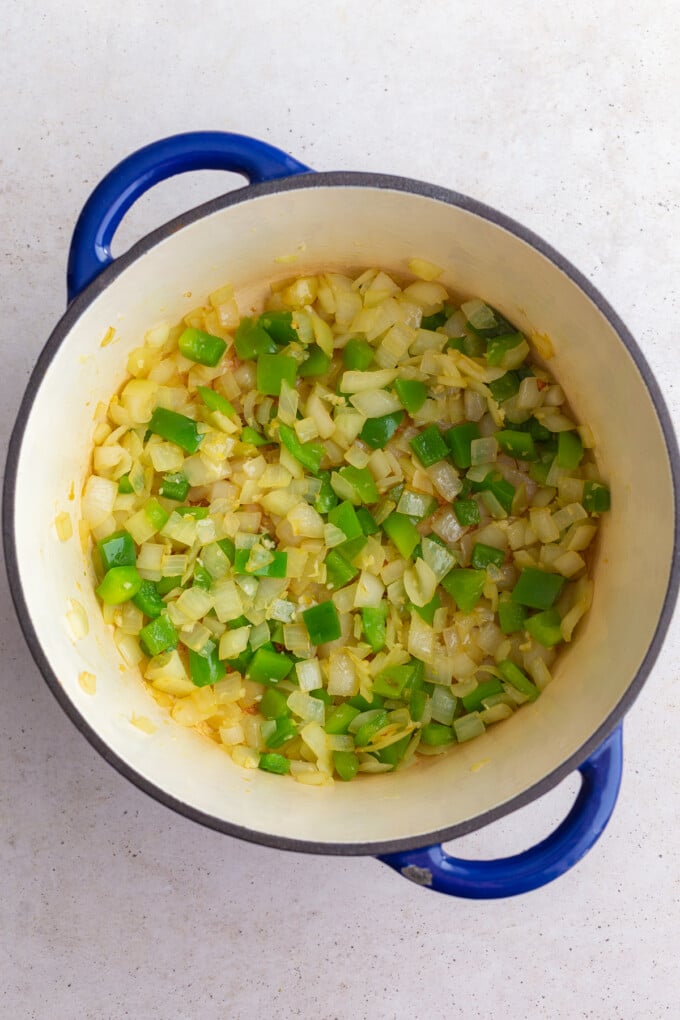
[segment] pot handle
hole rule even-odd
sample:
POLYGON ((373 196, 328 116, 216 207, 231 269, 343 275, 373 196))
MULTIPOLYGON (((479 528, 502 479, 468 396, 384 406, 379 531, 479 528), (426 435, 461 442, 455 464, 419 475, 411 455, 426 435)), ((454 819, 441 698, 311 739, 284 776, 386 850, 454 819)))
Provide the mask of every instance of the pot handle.
POLYGON ((222 170, 240 173, 252 184, 298 174, 311 172, 309 168, 273 146, 243 135, 212 131, 201 131, 175 135, 149 144, 124 159, 108 173, 95 189, 87 201, 76 224, 69 253, 67 279, 69 303, 112 262, 111 245, 116 230, 125 214, 135 201, 155 184, 176 174, 198 170, 222 170))
POLYGON ((379 859, 415 883, 445 894, 472 899, 489 899, 513 896, 538 888, 552 881, 574 866, 595 843, 607 825, 616 803, 622 775, 622 730, 619 726, 579 768, 582 784, 575 802, 566 818, 552 834, 534 847, 517 855, 495 860, 473 861, 449 856, 440 844, 405 852, 383 855, 379 859))

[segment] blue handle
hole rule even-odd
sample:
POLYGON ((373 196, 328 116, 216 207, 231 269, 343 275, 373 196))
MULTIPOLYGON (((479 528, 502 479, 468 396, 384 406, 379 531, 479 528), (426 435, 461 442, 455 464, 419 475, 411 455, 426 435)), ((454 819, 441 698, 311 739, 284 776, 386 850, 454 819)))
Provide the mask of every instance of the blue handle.
POLYGON ((606 826, 615 806, 620 786, 623 760, 622 731, 619 726, 579 768, 582 778, 582 785, 574 805, 566 818, 548 838, 527 851, 507 858, 485 861, 463 860, 447 855, 440 844, 412 851, 385 855, 378 858, 410 880, 439 892, 471 899, 488 899, 513 896, 538 888, 552 881, 574 866, 596 842, 606 826))
POLYGON ((215 169, 241 173, 253 184, 297 174, 311 172, 309 168, 275 147, 243 135, 220 132, 204 131, 180 134, 149 144, 129 156, 112 169, 96 188, 84 206, 75 228, 69 254, 67 279, 68 299, 72 300, 112 262, 111 245, 116 230, 126 212, 138 198, 154 185, 171 176, 188 171, 215 169))

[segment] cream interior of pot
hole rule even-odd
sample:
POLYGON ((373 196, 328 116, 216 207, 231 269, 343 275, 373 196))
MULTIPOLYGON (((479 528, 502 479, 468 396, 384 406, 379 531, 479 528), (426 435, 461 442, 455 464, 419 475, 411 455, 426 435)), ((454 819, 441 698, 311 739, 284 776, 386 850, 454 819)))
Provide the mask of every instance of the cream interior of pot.
POLYGON ((168 236, 131 264, 92 301, 62 342, 39 388, 25 431, 16 486, 16 544, 22 584, 32 624, 60 685, 83 719, 124 763, 155 787, 195 810, 265 837, 347 845, 412 838, 454 826, 469 827, 476 817, 507 804, 561 767, 604 725, 634 680, 657 626, 669 577, 673 536, 673 491, 667 452, 654 407, 636 366, 607 319, 562 270, 515 235, 472 212, 426 197, 397 190, 333 185, 265 194, 215 211, 168 236), (148 695, 136 671, 125 668, 104 623, 92 587, 92 571, 78 538, 79 494, 87 472, 97 403, 108 399, 124 379, 127 353, 141 342, 145 330, 160 320, 175 321, 225 281, 235 284, 242 314, 267 290, 267 281, 315 269, 376 266, 402 274, 411 256, 423 256, 446 269, 441 281, 463 296, 481 295, 524 331, 549 335, 556 353, 549 367, 564 387, 578 418, 592 426, 604 475, 612 486, 612 512, 603 523, 597 556, 594 606, 560 659, 553 682, 536 702, 478 739, 400 773, 366 777, 349 784, 314 789, 267 773, 242 770, 214 742, 175 723, 148 695), (86 609, 90 632, 76 642, 65 618, 73 598, 86 609), (71 515, 75 537, 60 543, 53 519, 62 511, 71 515), (83 671, 96 676, 96 693, 86 693, 79 680, 83 671), (116 331, 113 343, 100 344, 111 326, 116 331))

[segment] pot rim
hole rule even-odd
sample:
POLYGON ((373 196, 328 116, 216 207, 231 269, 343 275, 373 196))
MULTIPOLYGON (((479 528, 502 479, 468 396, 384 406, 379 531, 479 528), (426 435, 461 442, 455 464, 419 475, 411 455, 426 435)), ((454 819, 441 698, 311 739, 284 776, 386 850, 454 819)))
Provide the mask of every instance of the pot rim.
POLYGON ((595 286, 578 270, 541 237, 512 218, 483 203, 458 192, 415 179, 385 174, 342 171, 303 174, 246 186, 210 200, 178 216, 152 231, 111 263, 69 305, 41 351, 22 398, 8 448, 2 497, 2 535, 9 586, 17 617, 29 649, 50 690, 75 726, 108 763, 146 794, 180 814, 211 829, 251 842, 289 851, 346 856, 388 854, 452 840, 483 827, 515 811, 551 790, 583 763, 613 731, 637 697, 658 656, 674 610, 680 584, 680 456, 671 418, 657 381, 630 331, 595 286), (466 821, 431 832, 384 841, 343 843, 321 842, 282 837, 235 824, 200 811, 149 782, 111 749, 94 728, 82 717, 61 686, 44 652, 25 601, 14 537, 16 479, 26 425, 41 384, 54 355, 83 312, 122 272, 162 241, 189 224, 221 210, 268 194, 326 187, 358 187, 396 190, 452 205, 493 223, 533 247, 565 274, 590 299, 609 322, 636 365, 656 411, 670 465, 674 497, 674 542, 668 583, 655 631, 642 663, 610 715, 564 763, 512 799, 466 821))

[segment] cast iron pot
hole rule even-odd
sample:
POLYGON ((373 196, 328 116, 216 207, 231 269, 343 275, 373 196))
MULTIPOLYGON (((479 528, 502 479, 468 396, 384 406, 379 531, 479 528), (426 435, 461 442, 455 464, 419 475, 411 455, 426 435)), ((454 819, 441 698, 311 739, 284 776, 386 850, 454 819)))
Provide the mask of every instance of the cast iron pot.
POLYGON ((4 488, 3 531, 10 582, 20 623, 36 662, 66 713, 107 760, 142 789, 173 809, 226 834, 284 849, 339 855, 374 854, 412 880, 435 890, 475 898, 513 895, 540 886, 572 867, 600 836, 616 803, 622 768, 621 720, 638 693, 658 654, 677 591, 677 448, 667 412, 651 371, 624 324, 591 284, 545 242, 502 214, 449 190, 398 177, 360 173, 316 173, 277 149, 243 136, 204 131, 172 137, 141 149, 112 170, 89 198, 74 232, 68 270, 69 309, 52 333, 32 374, 11 440, 4 488), (264 773, 241 770, 212 742, 174 722, 147 694, 136 671, 124 668, 93 593, 92 569, 77 537, 80 493, 88 468, 97 403, 107 402, 124 377, 127 356, 150 326, 161 319, 175 321, 227 280, 234 284, 242 310, 265 293, 271 280, 308 270, 377 266, 400 273, 414 254, 446 268, 442 281, 459 293, 482 296, 525 332, 549 335, 556 351, 550 367, 569 395, 578 418, 591 424, 612 494, 612 511, 602 523, 593 607, 559 661, 554 680, 537 701, 479 739, 406 771, 330 788, 311 788, 264 773), (549 838, 524 853, 503 860, 472 862, 449 857, 439 844, 496 820, 546 792, 577 768, 582 776, 581 790, 567 818, 549 838), (250 185, 205 204, 153 232, 114 262, 109 247, 126 209, 148 188, 171 175, 200 168, 238 171, 250 185), (64 620, 73 598, 87 610, 89 633, 75 642, 64 620), (71 513, 75 538, 60 544, 52 522, 59 512, 71 513), (96 675, 96 694, 85 693, 78 680, 82 670, 96 675), (156 727, 150 735, 131 724, 132 715, 149 717, 156 727), (116 342, 100 345, 111 326, 116 342), (276 261, 281 255, 297 255, 294 263, 276 261))

